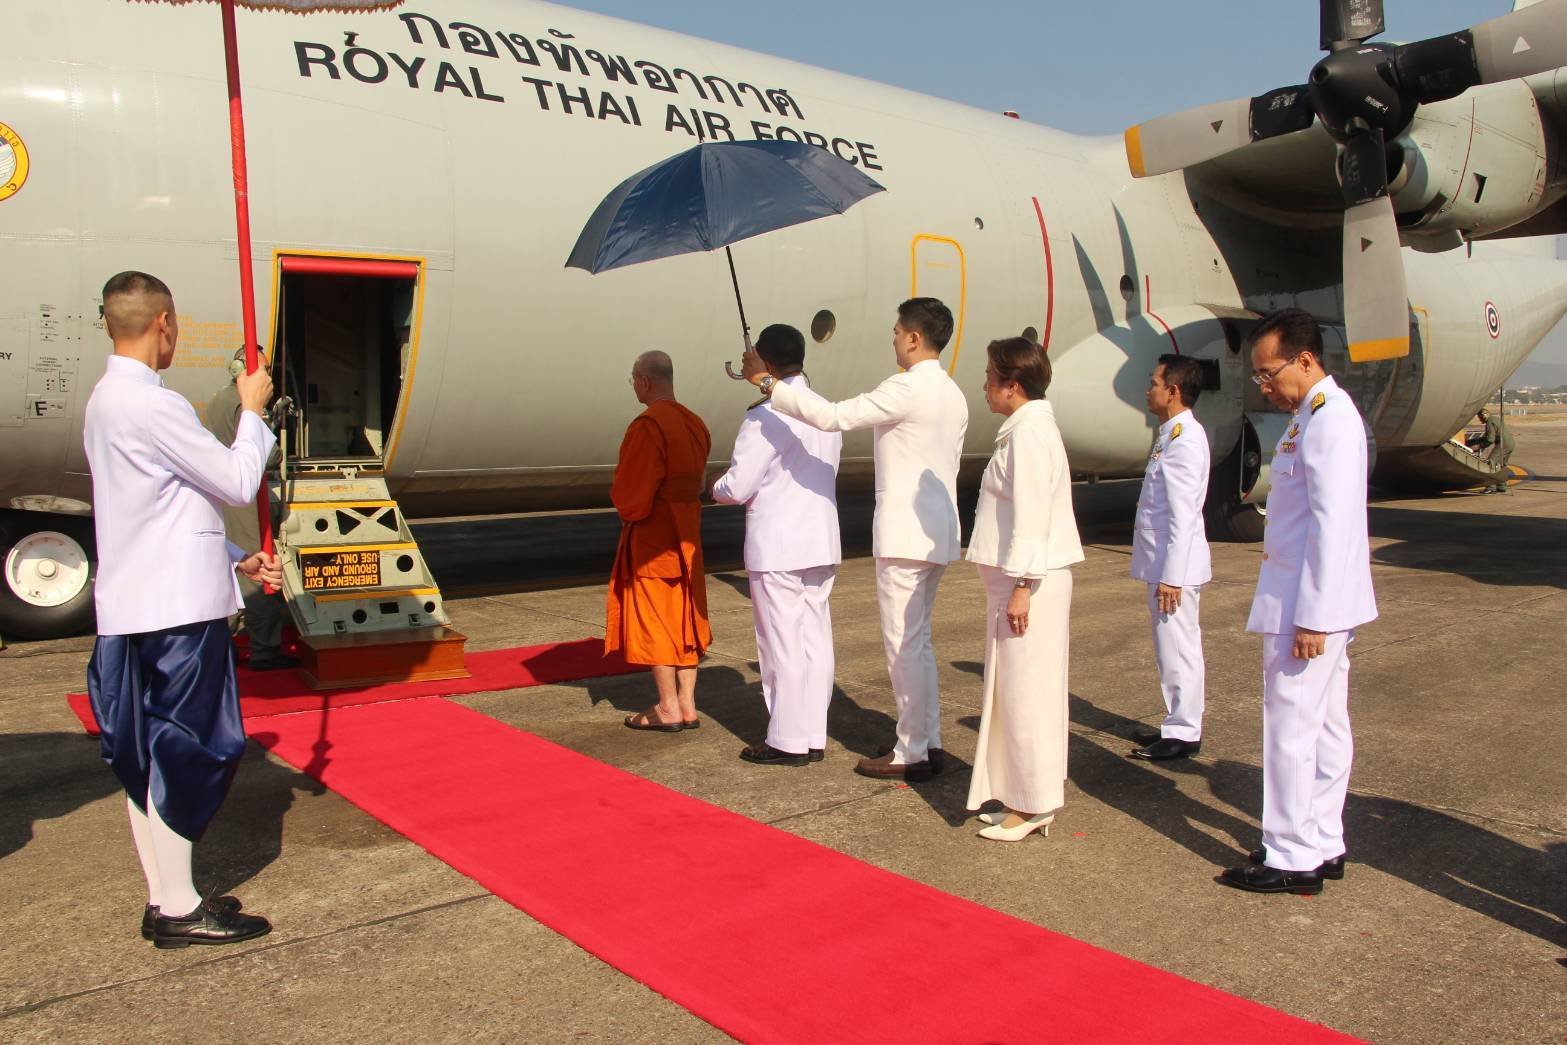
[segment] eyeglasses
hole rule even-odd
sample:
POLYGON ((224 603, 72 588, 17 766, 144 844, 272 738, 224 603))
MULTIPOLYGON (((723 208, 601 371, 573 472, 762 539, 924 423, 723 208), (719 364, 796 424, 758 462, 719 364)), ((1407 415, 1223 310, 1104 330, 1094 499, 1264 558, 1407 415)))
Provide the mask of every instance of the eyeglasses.
POLYGON ((1261 387, 1271 385, 1278 374, 1292 363, 1299 357, 1299 352, 1289 357, 1277 367, 1260 375, 1254 373, 1249 377, 1257 386, 1261 387))

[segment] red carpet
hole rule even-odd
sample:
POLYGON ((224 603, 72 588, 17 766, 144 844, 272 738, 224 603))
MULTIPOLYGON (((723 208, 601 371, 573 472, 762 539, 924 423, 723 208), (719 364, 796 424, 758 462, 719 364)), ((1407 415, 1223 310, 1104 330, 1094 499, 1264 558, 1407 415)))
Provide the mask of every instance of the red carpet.
POLYGON ((608 766, 444 700, 413 700, 251 722, 252 737, 442 860, 603 960, 724 1031, 747 1042, 1219 1042, 1338 1042, 1345 1036, 971 903, 608 766), (659 903, 657 883, 678 883, 684 903, 659 903))
MULTIPOLYGON (((605 658, 601 638, 467 654, 465 661, 470 678, 389 684, 323 692, 311 691, 295 671, 253 672, 242 666, 236 670, 243 717, 314 711, 417 697, 497 691, 646 670, 626 663, 619 653, 605 658)), ((99 733, 86 693, 66 696, 70 706, 91 736, 99 733)))

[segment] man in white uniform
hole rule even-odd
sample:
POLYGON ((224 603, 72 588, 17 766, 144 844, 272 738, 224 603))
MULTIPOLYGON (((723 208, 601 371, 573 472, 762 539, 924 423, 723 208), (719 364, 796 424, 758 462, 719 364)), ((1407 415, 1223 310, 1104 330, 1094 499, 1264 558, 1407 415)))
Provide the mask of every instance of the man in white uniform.
MULTIPOLYGON (((823 758, 835 663, 829 600, 841 554, 835 482, 842 442, 841 434, 824 432, 777 412, 765 398, 749 410, 736 438, 730 468, 713 483, 712 496, 718 503, 746 505, 745 563, 748 573, 764 699, 771 719, 764 743, 746 747, 739 757, 755 764, 799 766, 823 758)), ((810 388, 803 371, 805 343, 800 331, 779 323, 763 329, 755 345, 769 375, 804 399, 826 402, 810 388)))
POLYGON ((1262 321, 1250 338, 1253 378, 1277 407, 1295 413, 1274 452, 1264 551, 1247 630, 1263 634, 1264 744, 1263 848, 1252 853, 1250 864, 1224 871, 1219 882, 1255 892, 1319 893, 1325 878, 1342 878, 1346 851, 1342 819, 1353 752, 1348 706, 1349 648, 1355 629, 1377 617, 1370 571, 1367 511, 1367 446, 1363 422, 1352 400, 1321 367, 1322 339, 1317 321, 1299 309, 1287 309, 1262 321))
POLYGON ((1136 513, 1131 570, 1132 578, 1146 582, 1156 662, 1167 713, 1156 740, 1131 752, 1131 756, 1154 761, 1179 759, 1200 752, 1205 693, 1205 668, 1199 614, 1201 587, 1211 579, 1211 561, 1205 534, 1203 511, 1209 476, 1210 451, 1205 431, 1191 411, 1201 391, 1203 371, 1196 359, 1171 354, 1160 357, 1145 395, 1149 409, 1161 422, 1145 473, 1136 513))
POLYGON ((744 375, 768 394, 776 411, 830 433, 873 427, 876 497, 873 536, 879 606, 890 679, 898 715, 896 744, 881 757, 861 759, 855 771, 869 777, 924 781, 944 769, 935 660, 930 620, 938 585, 947 564, 961 556, 960 528, 955 496, 956 478, 968 416, 966 398, 942 367, 939 356, 954 330, 951 310, 934 298, 913 298, 900 304, 892 334, 896 363, 903 369, 869 392, 837 404, 807 396, 767 374, 764 361, 754 352, 746 352, 744 375))
POLYGON ((143 273, 126 271, 110 279, 103 290, 103 315, 115 350, 86 407, 84 443, 92 477, 99 566, 95 594, 98 634, 88 671, 88 690, 102 737, 102 754, 127 791, 132 832, 149 889, 141 933, 161 948, 232 943, 263 935, 272 928, 265 918, 241 913, 233 896, 203 900, 192 883, 191 851, 221 804, 245 746, 227 618, 241 606, 235 568, 252 580, 278 585, 283 579, 275 557, 242 551, 225 540, 220 504, 243 505, 257 494, 275 438, 261 419, 273 386, 265 368, 237 379, 243 413, 231 448, 204 429, 189 401, 163 385, 158 373, 173 361, 179 330, 172 294, 162 281, 143 273))

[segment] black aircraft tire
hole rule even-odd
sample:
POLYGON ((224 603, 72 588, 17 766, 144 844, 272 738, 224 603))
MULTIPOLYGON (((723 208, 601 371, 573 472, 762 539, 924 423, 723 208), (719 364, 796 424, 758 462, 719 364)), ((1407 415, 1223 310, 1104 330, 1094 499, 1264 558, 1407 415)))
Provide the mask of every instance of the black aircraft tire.
POLYGON ((14 546, 34 533, 51 531, 70 537, 86 551, 89 565, 88 579, 80 592, 68 602, 55 606, 36 606, 28 603, 13 591, 7 578, 0 577, 0 636, 7 640, 16 639, 38 640, 59 638, 92 632, 95 624, 94 594, 97 566, 92 520, 28 512, 15 512, 0 518, 0 569, 14 546))
POLYGON ((1255 436, 1247 424, 1235 448, 1212 470, 1204 511, 1207 535, 1210 541, 1229 543, 1256 543, 1262 541, 1266 522, 1265 512, 1256 505, 1245 503, 1240 499, 1246 473, 1249 469, 1247 455, 1257 453, 1255 436))

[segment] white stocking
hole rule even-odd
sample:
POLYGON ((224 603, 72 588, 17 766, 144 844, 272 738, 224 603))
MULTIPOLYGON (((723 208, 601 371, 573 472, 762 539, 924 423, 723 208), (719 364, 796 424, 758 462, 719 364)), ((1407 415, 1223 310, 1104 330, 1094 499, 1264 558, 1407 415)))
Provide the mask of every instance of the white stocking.
POLYGON ((158 870, 153 848, 152 836, 147 814, 127 796, 127 803, 133 839, 147 884, 149 905, 159 906, 161 901, 158 870))
POLYGON ((148 798, 148 820, 154 857, 156 862, 161 901, 160 913, 169 917, 181 917, 194 911, 202 901, 194 886, 192 875, 192 859, 193 843, 181 836, 163 822, 155 806, 148 798))

